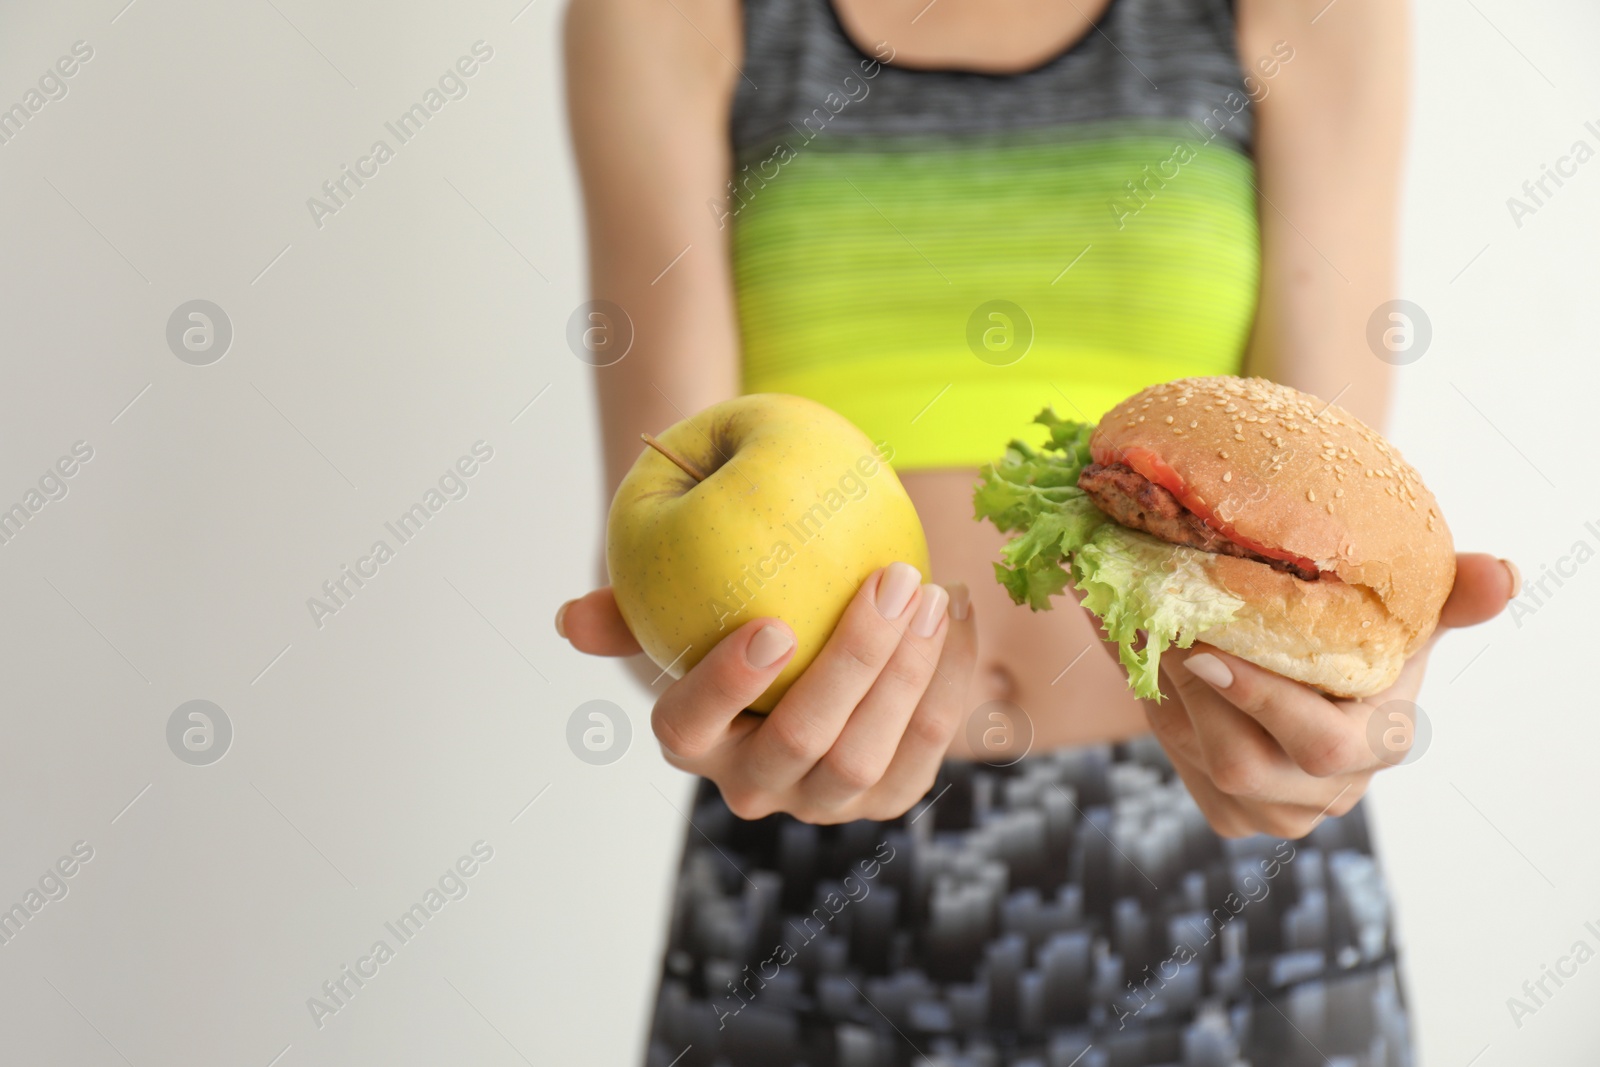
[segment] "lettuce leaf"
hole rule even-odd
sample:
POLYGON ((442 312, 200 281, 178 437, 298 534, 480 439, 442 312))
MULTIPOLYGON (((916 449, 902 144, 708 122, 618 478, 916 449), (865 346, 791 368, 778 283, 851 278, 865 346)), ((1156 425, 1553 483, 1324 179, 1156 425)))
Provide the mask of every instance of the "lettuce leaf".
POLYGON ((1090 462, 1088 442, 1093 425, 1060 420, 1048 407, 1033 420, 1051 429, 1051 440, 1039 450, 1021 440, 1012 440, 1000 462, 984 466, 974 497, 975 519, 989 519, 1003 532, 1019 533, 1002 551, 1002 562, 995 565, 996 577, 1018 604, 1027 603, 1034 611, 1050 609, 1050 598, 1064 590, 1069 579, 1067 560, 1108 519, 1076 485, 1080 470, 1090 462))
POLYGON ((1085 594, 1083 604, 1101 619, 1108 639, 1116 643, 1136 695, 1160 701, 1158 665, 1161 652, 1172 645, 1187 649, 1202 631, 1232 621, 1243 602, 1209 580, 1196 550, 1173 545, 1111 521, 1076 484, 1081 469, 1091 462, 1088 444, 1094 425, 1062 419, 1047 407, 1033 420, 1049 429, 1050 440, 1038 448, 1014 439, 999 462, 984 466, 974 494, 975 519, 992 521, 1001 531, 1016 534, 1002 551, 1002 561, 995 564, 996 578, 1016 602, 1037 611, 1051 609, 1051 598, 1063 592, 1069 583, 1085 594), (1135 650, 1140 630, 1146 635, 1144 649, 1135 650))
POLYGON ((1169 543, 1115 523, 1107 523, 1072 555, 1071 568, 1075 586, 1085 594, 1083 605, 1100 618, 1109 640, 1118 643, 1120 661, 1128 671, 1131 686, 1138 697, 1160 699, 1158 666, 1161 653, 1169 646, 1188 648, 1203 631, 1232 622, 1244 602, 1213 582, 1202 565, 1205 553, 1169 543), (1136 651, 1134 647, 1139 630, 1145 633, 1144 649, 1136 651))

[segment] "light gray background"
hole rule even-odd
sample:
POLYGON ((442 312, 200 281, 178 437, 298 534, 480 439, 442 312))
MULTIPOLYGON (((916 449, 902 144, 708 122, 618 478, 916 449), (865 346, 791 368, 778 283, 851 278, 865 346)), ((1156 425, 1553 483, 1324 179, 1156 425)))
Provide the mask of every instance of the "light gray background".
MULTIPOLYGON (((688 781, 659 761, 648 732, 649 696, 616 665, 580 659, 554 635, 551 614, 595 572, 601 517, 589 371, 565 349, 566 318, 585 295, 576 193, 561 107, 557 0, 433 4, 280 0, 75 0, 0 8, 0 106, 10 106, 78 39, 95 55, 0 153, 0 292, 5 388, 0 393, 0 504, 10 506, 79 439, 95 456, 0 554, 3 729, 0 733, 0 904, 10 905, 80 839, 95 856, 0 954, 0 1024, 6 1062, 41 1065, 634 1063, 641 1048, 688 781), (320 1030, 305 1003, 480 838, 495 850, 469 886, 320 1030), (304 603, 480 439, 495 450, 468 487, 319 630, 304 603), (316 228, 305 203, 480 38, 495 55, 345 208, 316 228), (633 720, 634 748, 610 767, 582 764, 564 743, 567 715, 593 698, 616 700, 633 720), (232 750, 210 767, 181 763, 164 741, 172 709, 197 697, 217 702, 233 721, 232 750), (166 348, 168 314, 196 297, 225 308, 236 336, 220 363, 191 367, 166 348)), ((1438 492, 1460 545, 1514 555, 1532 578, 1581 539, 1600 549, 1592 452, 1600 160, 1588 164, 1518 229, 1504 202, 1600 120, 1594 52, 1600 13, 1583 1, 1426 0, 1420 8, 1418 107, 1408 189, 1403 292, 1432 316, 1433 348, 1403 372, 1392 434, 1438 492)), ((1593 618, 1600 563, 1588 562, 1520 626, 1506 618, 1443 644, 1421 699, 1436 732, 1417 766, 1384 774, 1373 792, 1383 854, 1393 879, 1426 1065, 1592 1064, 1599 1053, 1600 962, 1591 962, 1518 1029, 1505 1001, 1600 921, 1593 618)))

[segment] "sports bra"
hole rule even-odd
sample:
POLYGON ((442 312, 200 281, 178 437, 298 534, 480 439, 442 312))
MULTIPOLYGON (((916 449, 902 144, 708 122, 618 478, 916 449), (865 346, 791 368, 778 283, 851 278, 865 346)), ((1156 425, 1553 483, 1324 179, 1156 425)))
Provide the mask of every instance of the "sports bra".
POLYGON ((725 201, 706 205, 729 235, 742 345, 742 390, 807 395, 839 411, 889 448, 899 468, 973 467, 999 456, 1009 438, 1040 439, 1030 419, 1046 404, 1067 417, 1095 420, 1115 403, 1151 383, 1185 376, 1238 373, 1253 320, 1260 266, 1249 96, 1234 46, 1234 19, 1229 0, 1114 0, 1084 37, 1034 70, 1006 75, 896 67, 889 45, 854 42, 828 0, 747 0, 744 6, 745 54, 730 121, 735 168, 725 201))

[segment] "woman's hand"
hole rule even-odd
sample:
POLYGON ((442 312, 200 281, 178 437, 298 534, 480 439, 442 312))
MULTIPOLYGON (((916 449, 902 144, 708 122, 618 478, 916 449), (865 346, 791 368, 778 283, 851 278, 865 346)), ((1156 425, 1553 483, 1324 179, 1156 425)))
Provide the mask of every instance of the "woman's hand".
POLYGON ((1324 817, 1346 814, 1364 794, 1374 772, 1402 761, 1410 746, 1409 732, 1399 750, 1370 743, 1369 722, 1386 701, 1415 701, 1432 647, 1446 629, 1475 625, 1496 616, 1517 593, 1520 581, 1511 565, 1484 553, 1457 556, 1457 576, 1434 636, 1406 663, 1393 687, 1363 700, 1330 700, 1314 690, 1200 643, 1190 650, 1169 650, 1162 657, 1163 690, 1173 699, 1146 708, 1151 727, 1213 829, 1226 838, 1261 832, 1284 838, 1305 837, 1324 817))
MULTIPOLYGON (((896 563, 867 577, 823 649, 767 716, 745 711, 747 705, 763 692, 793 654, 796 639, 781 619, 755 618, 727 636, 656 701, 651 723, 668 763, 716 782, 729 809, 742 819, 756 819, 781 810, 807 822, 829 824, 861 819, 892 819, 906 812, 931 786, 964 712, 976 651, 976 631, 965 586, 919 585, 920 575, 910 564, 896 563)), ((640 652, 607 587, 563 606, 556 627, 580 651, 603 655, 628 655, 640 652)))

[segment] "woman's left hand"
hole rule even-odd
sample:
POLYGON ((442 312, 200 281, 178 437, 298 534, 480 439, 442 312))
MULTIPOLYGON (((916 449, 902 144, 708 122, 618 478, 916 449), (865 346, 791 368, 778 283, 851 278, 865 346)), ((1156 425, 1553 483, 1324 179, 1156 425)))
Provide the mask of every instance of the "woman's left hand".
POLYGON ((1346 814, 1364 794, 1375 771, 1400 763, 1410 749, 1413 720, 1380 710, 1390 701, 1415 701, 1433 644, 1446 629, 1475 625, 1497 616, 1517 593, 1519 581, 1511 565, 1487 554, 1458 554, 1456 579, 1434 635, 1404 666, 1395 684, 1382 692, 1361 700, 1331 700, 1310 688, 1205 645, 1167 651, 1160 662, 1166 701, 1146 704, 1151 728, 1213 829, 1227 838, 1262 833, 1285 838, 1305 837, 1324 817, 1346 814), (1370 720, 1384 714, 1382 726, 1370 720))

